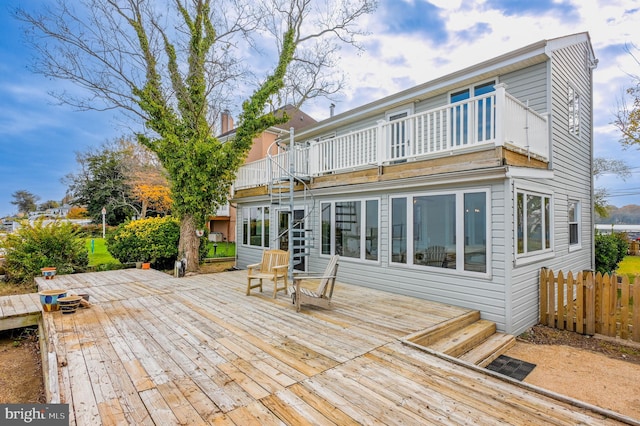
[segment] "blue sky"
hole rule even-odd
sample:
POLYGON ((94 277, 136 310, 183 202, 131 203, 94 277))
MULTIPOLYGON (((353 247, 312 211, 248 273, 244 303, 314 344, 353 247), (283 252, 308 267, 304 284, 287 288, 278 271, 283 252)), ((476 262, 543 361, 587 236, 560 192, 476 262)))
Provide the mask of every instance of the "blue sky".
MULTIPOLYGON (((633 176, 625 182, 613 176, 602 176, 595 185, 609 188, 613 196, 609 200, 613 205, 640 204, 640 151, 634 148, 624 151, 618 143, 619 135, 611 124, 618 100, 626 87, 633 83, 628 74, 640 75, 640 66, 625 50, 625 44, 640 40, 640 3, 632 0, 549 0, 531 1, 509 0, 381 0, 378 11, 361 23, 371 33, 363 42, 367 50, 359 55, 346 47, 341 53, 341 66, 347 73, 349 86, 336 102, 336 112, 342 112, 374 100, 535 42, 583 31, 589 31, 599 64, 595 71, 594 114, 595 156, 623 159, 632 167, 633 176)), ((22 43, 20 24, 9 15, 10 7, 18 5, 33 7, 43 4, 45 0, 5 0, 0 5, 0 160, 0 217, 15 213, 11 195, 15 190, 25 189, 39 196, 41 201, 62 199, 67 189, 60 179, 77 169, 75 153, 129 133, 114 112, 80 112, 58 104, 46 93, 52 89, 69 87, 64 83, 33 74, 28 68, 33 53, 22 43)), ((330 101, 322 100, 307 105, 302 109, 318 120, 328 118, 330 101)))

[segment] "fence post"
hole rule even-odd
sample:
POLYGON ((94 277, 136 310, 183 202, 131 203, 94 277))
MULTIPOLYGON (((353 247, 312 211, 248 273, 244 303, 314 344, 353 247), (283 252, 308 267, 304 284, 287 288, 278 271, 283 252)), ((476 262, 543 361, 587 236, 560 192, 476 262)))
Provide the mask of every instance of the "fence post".
POLYGON ((620 305, 621 303, 620 312, 620 339, 628 339, 629 331, 628 329, 629 325, 629 303, 630 285, 629 280, 627 276, 623 276, 621 286, 622 286, 621 290, 620 305))
POLYGON ((550 327, 555 327, 555 279, 553 271, 549 270, 546 281, 547 291, 548 296, 547 299, 547 313, 546 324, 550 327))
POLYGON ((609 304, 608 311, 609 309, 608 324, 608 335, 612 337, 616 337, 617 333, 616 326, 617 328, 617 321, 616 317, 618 297, 618 279, 614 272, 610 277, 609 300, 609 304))
POLYGON ((542 267, 540 271, 539 286, 540 297, 539 302, 539 311, 540 309, 539 318, 539 322, 543 324, 546 323, 547 308, 548 304, 547 285, 547 280, 548 268, 542 267))
POLYGON ((576 279, 576 299, 575 303, 576 311, 575 313, 576 317, 576 332, 583 334, 585 333, 584 323, 585 305, 585 278, 583 272, 579 272, 576 279))
POLYGON ((558 271, 557 279, 556 296, 555 301, 557 318, 556 323, 556 328, 563 330, 566 328, 564 320, 565 307, 564 303, 565 297, 565 282, 564 275, 562 271, 558 271))
POLYGON ((575 324, 575 318, 576 308, 575 310, 574 287, 575 282, 572 271, 567 274, 566 287, 566 302, 567 306, 566 313, 566 324, 565 329, 571 331, 575 332, 576 329, 575 324))
POLYGON ((633 286, 633 322, 632 320, 633 331, 632 340, 636 342, 640 342, 640 275, 636 275, 633 286))
POLYGON ((592 272, 588 272, 586 278, 585 283, 586 281, 585 293, 584 308, 586 312, 586 334, 593 335, 595 334, 595 321, 596 301, 594 283, 594 277, 592 272))

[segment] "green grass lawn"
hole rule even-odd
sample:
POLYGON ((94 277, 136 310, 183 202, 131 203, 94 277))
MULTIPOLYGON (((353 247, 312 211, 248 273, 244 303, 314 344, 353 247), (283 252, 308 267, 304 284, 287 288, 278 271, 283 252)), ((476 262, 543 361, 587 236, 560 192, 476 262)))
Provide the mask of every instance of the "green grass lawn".
POLYGON ((620 264, 616 272, 619 275, 627 275, 631 279, 637 275, 640 275, 640 256, 626 256, 620 264))
POLYGON ((208 248, 207 254, 206 258, 227 257, 235 257, 236 253, 236 247, 235 243, 221 242, 217 243, 217 248, 214 249, 214 242, 209 242, 207 246, 208 248))
POLYGON ((85 243, 89 256, 89 266, 93 266, 105 264, 120 264, 120 262, 116 259, 111 256, 106 247, 105 239, 100 238, 86 238, 85 243), (91 247, 91 243, 92 239, 94 242, 94 249, 92 253, 91 247))
MULTIPOLYGON (((106 247, 105 240, 101 238, 85 238, 85 245, 89 255, 89 266, 94 266, 106 264, 120 264, 119 261, 111 256, 106 247), (94 249, 92 253, 91 249, 91 241, 94 240, 94 249)), ((209 241, 207 258, 224 257, 235 257, 236 251, 235 243, 221 242, 217 244, 217 248, 214 249, 213 243, 209 241)))

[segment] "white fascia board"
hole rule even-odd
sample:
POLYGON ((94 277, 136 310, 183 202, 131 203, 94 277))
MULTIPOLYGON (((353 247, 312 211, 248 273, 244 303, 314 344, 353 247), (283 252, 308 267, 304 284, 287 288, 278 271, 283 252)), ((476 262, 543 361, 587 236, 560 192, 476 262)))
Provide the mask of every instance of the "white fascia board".
POLYGON ((542 169, 538 169, 523 167, 516 167, 510 166, 506 173, 506 178, 517 178, 540 179, 554 179, 554 174, 553 170, 542 169))

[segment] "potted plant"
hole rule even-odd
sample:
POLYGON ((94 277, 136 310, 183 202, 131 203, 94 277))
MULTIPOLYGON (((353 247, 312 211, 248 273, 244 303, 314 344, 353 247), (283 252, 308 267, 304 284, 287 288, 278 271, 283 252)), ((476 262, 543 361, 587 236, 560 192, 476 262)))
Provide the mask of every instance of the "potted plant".
POLYGON ((57 269, 56 267, 42 267, 41 270, 42 274, 45 279, 53 279, 56 273, 57 269))

